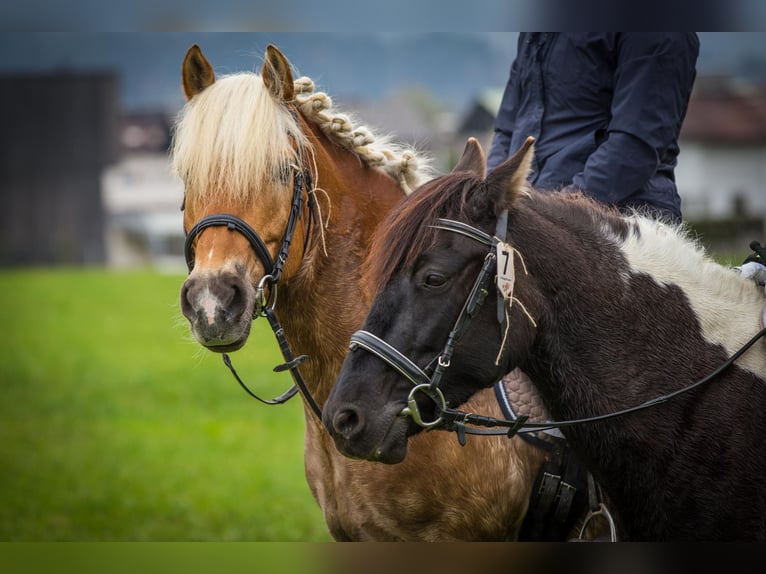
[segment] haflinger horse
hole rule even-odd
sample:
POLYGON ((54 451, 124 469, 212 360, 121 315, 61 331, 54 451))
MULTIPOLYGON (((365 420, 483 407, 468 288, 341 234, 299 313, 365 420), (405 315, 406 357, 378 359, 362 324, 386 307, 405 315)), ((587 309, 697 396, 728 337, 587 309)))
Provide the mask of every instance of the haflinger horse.
MULTIPOLYGON (((351 334, 361 326, 370 298, 364 288, 360 268, 376 227, 406 193, 433 176, 426 158, 363 127, 354 127, 350 116, 338 112, 326 94, 314 91, 313 82, 305 76, 294 81, 290 63, 278 49, 268 45, 261 73, 238 73, 218 78, 197 45, 189 49, 182 66, 182 83, 187 102, 176 123, 171 157, 174 169, 185 185, 184 226, 187 233, 186 252, 190 273, 181 290, 181 307, 199 344, 212 351, 226 354, 245 346, 254 317, 267 316, 281 344, 309 356, 289 359, 284 367, 302 376, 305 414, 305 467, 307 482, 324 515, 330 533, 336 540, 393 540, 424 541, 517 539, 538 473, 550 452, 522 440, 502 436, 472 437, 464 448, 449 433, 429 433, 413 438, 407 461, 398 467, 343 457, 322 425, 320 411, 340 369, 351 334)), ((492 390, 473 395, 466 408, 502 416, 502 411, 492 390)))
POLYGON ((766 445, 766 353, 760 316, 766 302, 763 287, 714 262, 682 226, 673 226, 633 213, 623 215, 580 194, 535 191, 526 183, 535 144, 530 137, 520 151, 485 176, 484 154, 476 141, 469 141, 456 170, 420 186, 380 227, 370 251, 370 273, 378 288, 362 331, 355 333, 338 379, 324 407, 323 418, 339 449, 349 456, 393 463, 409 460, 408 447, 424 428, 435 429, 457 422, 482 424, 478 413, 454 408, 513 368, 520 367, 535 384, 553 418, 608 497, 621 540, 766 540, 766 445))

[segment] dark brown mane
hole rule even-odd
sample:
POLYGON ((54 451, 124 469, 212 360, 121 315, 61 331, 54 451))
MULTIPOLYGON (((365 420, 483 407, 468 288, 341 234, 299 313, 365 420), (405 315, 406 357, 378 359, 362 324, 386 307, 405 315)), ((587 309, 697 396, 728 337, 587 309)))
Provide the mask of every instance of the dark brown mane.
POLYGON ((482 180, 467 172, 461 172, 438 177, 420 187, 403 201, 381 224, 376 232, 366 261, 365 270, 370 288, 386 285, 394 273, 403 266, 409 266, 426 249, 433 243, 436 230, 430 226, 436 219, 446 217, 465 220, 464 211, 470 196, 478 187, 485 184, 482 180))

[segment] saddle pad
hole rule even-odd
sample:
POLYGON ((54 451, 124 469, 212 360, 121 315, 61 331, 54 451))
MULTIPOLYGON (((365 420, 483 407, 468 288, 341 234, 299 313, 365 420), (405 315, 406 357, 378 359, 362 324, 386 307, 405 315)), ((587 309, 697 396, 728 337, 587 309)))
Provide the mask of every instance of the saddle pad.
MULTIPOLYGON (((514 369, 495 384, 495 393, 499 404, 506 418, 510 420, 516 420, 519 415, 529 415, 529 422, 544 422, 550 420, 549 414, 542 401, 536 389, 526 374, 518 369, 514 369)), ((554 437, 560 439, 564 438, 559 429, 547 429, 532 433, 520 433, 519 436, 537 435, 538 438, 554 437)))

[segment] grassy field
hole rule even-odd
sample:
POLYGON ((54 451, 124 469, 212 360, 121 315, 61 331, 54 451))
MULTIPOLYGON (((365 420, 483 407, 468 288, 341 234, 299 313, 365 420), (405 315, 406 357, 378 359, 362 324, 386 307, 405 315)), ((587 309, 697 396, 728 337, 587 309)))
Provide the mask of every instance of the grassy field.
MULTIPOLYGON (((283 406, 265 406, 245 394, 216 355, 201 349, 191 336, 178 307, 178 295, 183 278, 146 271, 118 273, 95 270, 0 271, 0 541, 330 541, 322 516, 306 485, 303 466, 304 418, 298 398, 283 406)), ((275 340, 265 321, 257 320, 246 348, 232 356, 237 369, 256 392, 265 397, 277 396, 291 384, 290 375, 272 373, 271 368, 281 360, 275 340)), ((747 253, 746 245, 741 253, 718 253, 716 259, 725 264, 739 264, 747 253)))
MULTIPOLYGON (((113 273, 97 270, 1 271, 0 281, 0 541, 330 541, 320 510, 306 485, 303 466, 304 421, 299 397, 284 406, 266 406, 244 394, 217 355, 202 350, 193 340, 176 303, 183 277, 146 272, 113 273)), ((256 321, 248 346, 232 357, 239 372, 260 396, 276 396, 291 384, 289 375, 270 372, 280 356, 266 321, 256 321)))

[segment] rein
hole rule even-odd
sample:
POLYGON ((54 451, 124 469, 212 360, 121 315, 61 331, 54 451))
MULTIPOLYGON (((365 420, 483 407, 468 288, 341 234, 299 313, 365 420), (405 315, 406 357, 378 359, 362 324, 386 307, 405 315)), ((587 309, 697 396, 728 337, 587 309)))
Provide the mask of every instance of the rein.
POLYGON ((302 214, 303 192, 304 185, 307 191, 309 214, 308 228, 304 245, 304 255, 308 244, 312 220, 315 216, 315 199, 311 183, 310 173, 301 171, 294 166, 292 204, 282 241, 277 257, 273 260, 265 243, 255 230, 240 218, 227 213, 209 215, 199 220, 186 235, 184 253, 189 272, 193 271, 195 255, 195 239, 208 227, 223 226, 232 231, 236 231, 245 237, 263 265, 265 274, 258 284, 256 292, 256 307, 253 314, 254 319, 259 316, 266 317, 276 338, 285 363, 276 366, 273 370, 277 372, 289 370, 296 385, 278 397, 270 400, 263 399, 252 392, 242 380, 234 368, 228 354, 222 353, 222 360, 240 385, 249 395, 265 404, 274 405, 284 403, 295 395, 299 388, 314 413, 321 419, 321 409, 311 394, 297 367, 309 357, 306 355, 294 356, 284 335, 284 331, 274 312, 277 295, 277 286, 282 274, 282 269, 286 261, 297 223, 302 214), (267 283, 270 289, 267 297, 264 290, 267 283))
MULTIPOLYGON (((608 420, 658 405, 707 383, 731 365, 762 337, 766 336, 766 327, 762 329, 721 365, 705 377, 683 388, 646 401, 638 405, 610 413, 585 418, 539 423, 527 422, 529 415, 521 415, 514 420, 500 419, 447 408, 444 395, 438 386, 444 371, 449 367, 454 347, 471 319, 475 316, 488 294, 489 279, 497 272, 496 247, 504 244, 503 240, 461 222, 447 219, 438 219, 432 227, 454 232, 473 239, 490 247, 489 252, 459 315, 442 352, 423 369, 387 342, 373 334, 363 330, 355 332, 351 337, 350 351, 361 348, 375 355, 415 385, 408 395, 407 406, 402 409, 398 416, 410 416, 422 428, 455 431, 461 446, 465 444, 467 434, 506 434, 509 438, 518 433, 528 433, 608 420), (417 392, 422 392, 436 404, 436 419, 424 422, 415 398, 417 392), (469 424, 488 428, 482 430, 465 426, 469 424), (508 430, 488 430, 492 427, 503 427, 508 430)), ((501 323, 505 317, 502 313, 502 297, 498 296, 498 319, 501 323)))

